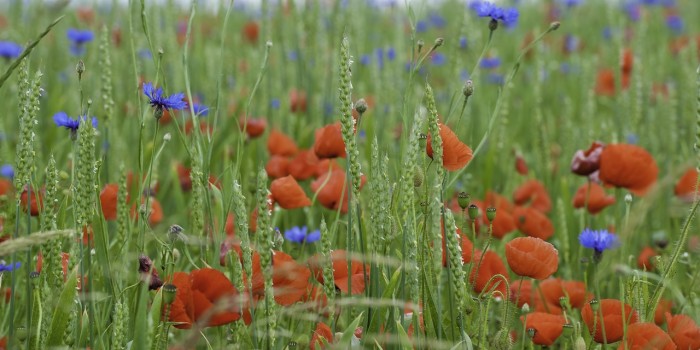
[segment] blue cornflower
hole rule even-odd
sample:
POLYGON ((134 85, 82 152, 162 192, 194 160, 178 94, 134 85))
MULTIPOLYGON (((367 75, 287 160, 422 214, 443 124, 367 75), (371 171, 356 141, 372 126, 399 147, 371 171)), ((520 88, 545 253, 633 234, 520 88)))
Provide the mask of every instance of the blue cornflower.
POLYGON ((0 272, 9 272, 20 268, 21 266, 21 262, 17 262, 8 264, 6 264, 3 262, 1 263, 0 264, 0 272))
POLYGON ((459 41, 459 45, 460 49, 466 49, 468 46, 468 42, 466 37, 460 37, 459 41))
POLYGON ((564 5, 568 7, 572 7, 580 5, 583 1, 584 0, 560 0, 560 2, 564 5))
POLYGON ((0 176, 11 179, 15 178, 14 177, 14 169, 12 165, 10 164, 5 164, 0 167, 0 176))
POLYGON ((434 65, 439 66, 445 64, 446 60, 447 60, 445 55, 438 52, 436 52, 432 55, 431 59, 431 63, 434 65))
POLYGON ((501 21, 507 26, 511 26, 516 24, 519 16, 519 11, 515 8, 502 8, 490 2, 475 2, 470 5, 471 8, 475 10, 476 14, 480 17, 490 17, 494 21, 501 21))
POLYGON ((70 50, 76 56, 84 54, 84 44, 90 42, 94 39, 94 35, 92 31, 88 30, 80 30, 72 28, 67 30, 67 38, 71 41, 70 50))
POLYGON ((14 58, 19 57, 23 50, 22 46, 16 43, 7 41, 0 41, 0 56, 8 60, 14 58))
POLYGON ((434 12, 429 15, 428 19, 431 25, 436 28, 441 28, 445 27, 447 23, 445 19, 439 14, 434 12))
POLYGON ((641 11, 640 6, 636 3, 632 2, 628 2, 624 5, 624 9, 630 19, 630 20, 636 22, 637 20, 638 22, 641 17, 641 11))
POLYGON ((279 109, 281 104, 280 100, 275 98, 271 100, 271 107, 274 109, 279 109))
POLYGON ((683 20, 680 16, 676 15, 670 15, 666 17, 666 24, 669 29, 676 34, 678 34, 682 33, 684 27, 684 23, 683 20))
POLYGON ((502 74, 494 73, 490 73, 487 77, 487 81, 490 83, 497 85, 503 85, 505 82, 505 78, 502 74))
POLYGON ((415 29, 417 33, 422 33, 427 31, 428 29, 428 24, 426 21, 422 21, 422 20, 416 23, 415 29))
POLYGON ((377 59, 377 64, 380 69, 383 68, 384 60, 384 51, 382 48, 379 48, 375 49, 375 55, 377 59))
POLYGON ((602 35, 604 39, 609 40, 612 38, 613 33, 612 28, 606 26, 606 27, 603 28, 602 35))
POLYGON ((578 48, 580 40, 575 36, 570 34, 566 34, 564 40, 564 48, 567 53, 571 53, 575 51, 578 48))
POLYGON ((481 63, 480 61, 479 66, 483 69, 494 69, 499 67, 501 63, 501 62, 500 58, 496 57, 484 57, 486 58, 482 58, 481 63))
POLYGON ((193 110, 194 108, 195 115, 202 117, 203 116, 207 116, 209 112, 209 108, 206 106, 198 103, 194 103, 193 106, 193 110))
POLYGON ((360 60, 359 61, 361 65, 365 65, 365 66, 370 64, 371 62, 371 58, 369 55, 365 54, 364 54, 360 56, 360 60))
POLYGON ((149 49, 143 48, 138 51, 138 55, 140 58, 147 59, 151 59, 152 57, 152 55, 149 49))
POLYGON ((579 242, 584 248, 594 249, 594 256, 596 260, 600 260, 603 251, 614 248, 618 245, 618 237, 604 229, 602 230, 593 230, 586 228, 579 236, 579 242))
POLYGON ((396 57, 396 53, 394 48, 393 47, 389 47, 386 52, 387 58, 388 59, 391 61, 393 61, 396 57))
POLYGON ((321 236, 319 230, 313 231, 310 233, 308 233, 308 229, 306 226, 300 227, 297 226, 285 231, 284 236, 287 240, 292 242, 299 243, 311 243, 315 242, 319 240, 321 236))
POLYGON ((298 59, 298 55, 297 51, 289 51, 287 54, 287 56, 288 60, 292 61, 296 61, 298 59))
MULTIPOLYGON (((73 135, 77 132, 80 124, 80 119, 76 118, 76 119, 69 117, 66 113, 62 112, 57 112, 59 113, 54 114, 53 119, 56 125, 60 127, 64 127, 70 130, 73 135)), ((98 123, 97 118, 93 117, 91 120, 93 128, 97 128, 98 123)), ((82 119, 85 120, 86 116, 81 116, 82 119)))
MULTIPOLYGON (((162 110, 181 110, 187 108, 187 103, 183 99, 185 94, 181 93, 177 93, 164 98, 162 88, 154 89, 153 84, 149 82, 143 85, 143 91, 145 95, 149 98, 149 102, 152 107, 156 109, 156 112, 160 112, 162 114, 162 110)), ((159 118, 161 116, 156 116, 159 118)))

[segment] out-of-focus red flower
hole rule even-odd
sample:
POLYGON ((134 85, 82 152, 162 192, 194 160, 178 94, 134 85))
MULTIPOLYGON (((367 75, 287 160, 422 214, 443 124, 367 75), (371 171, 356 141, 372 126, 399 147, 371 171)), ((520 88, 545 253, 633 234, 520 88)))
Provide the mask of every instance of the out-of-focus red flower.
POLYGON ((600 157, 600 163, 599 178, 603 183, 619 187, 625 188, 634 194, 640 196, 645 194, 657 180, 658 172, 658 168, 654 159, 649 152, 639 146, 627 144, 611 144, 604 147, 600 157))
POLYGON ((472 267, 469 279, 475 292, 480 293, 491 290, 496 291, 501 293, 504 298, 507 294, 507 289, 505 281, 509 281, 509 275, 504 263, 499 256, 494 252, 489 250, 484 253, 477 251, 474 254, 472 267), (494 276, 500 275, 504 278, 494 276))
POLYGON ((100 194, 100 201, 103 215, 106 221, 116 220, 117 218, 118 194, 119 188, 118 184, 113 183, 111 184, 106 184, 102 190, 100 194))
POLYGON ((37 192, 34 188, 29 188, 29 192, 26 186, 21 194, 20 203, 23 211, 26 212, 29 206, 30 216, 38 216, 43 210, 43 189, 37 192), (27 199, 31 197, 31 202, 27 199), (27 194, 31 191, 31 195, 27 194))
MULTIPOLYGON (((314 193, 316 193, 318 202, 328 209, 335 210, 340 209, 341 213, 347 213, 348 209, 348 200, 350 183, 346 182, 345 170, 336 169, 320 177, 311 183, 311 188, 314 193)), ((361 179, 361 189, 366 181, 366 177, 363 175, 361 179)))
POLYGON ((638 257, 637 264, 638 268, 648 271, 653 270, 654 266, 651 260, 654 257, 658 255, 654 249, 646 245, 640 252, 638 257))
MULTIPOLYGON (((687 203, 692 203, 696 194, 696 189, 698 177, 698 171, 694 168, 690 168, 685 172, 676 184, 674 188, 674 193, 676 197, 683 201, 687 203)), ((700 196, 700 191, 697 192, 700 196)))
POLYGON ((534 312, 525 315, 520 318, 524 324, 527 331, 534 330, 534 335, 532 338, 533 343, 537 345, 550 346, 556 341, 563 331, 563 326, 567 323, 564 317, 560 315, 553 315, 548 313, 538 312, 534 312))
POLYGON ((289 171, 290 159, 282 156, 275 155, 270 158, 266 164, 265 169, 268 177, 275 179, 284 177, 289 175, 289 171))
MULTIPOLYGON (((348 260, 346 251, 342 250, 333 250, 331 256, 334 272, 334 283, 336 287, 344 293, 348 293, 348 281, 352 279, 351 286, 353 295, 364 293, 365 287, 365 276, 369 282, 369 266, 355 259, 351 259, 351 267, 348 271, 348 260), (366 266, 363 272, 363 265, 366 266)), ((321 261, 320 255, 314 255, 309 261, 309 265, 312 272, 316 279, 321 283, 325 283, 323 276, 323 267, 327 262, 321 261)))
POLYGON ((670 336, 655 324, 651 323, 636 323, 628 326, 626 334, 626 339, 618 346, 618 350, 643 350, 647 349, 668 350, 676 350, 677 348, 670 336))
POLYGON ((294 89, 289 92, 290 108, 291 113, 307 113, 307 96, 305 92, 294 89))
MULTIPOLYGON (((446 170, 451 171, 456 171, 466 166, 473 157, 472 151, 470 147, 460 141, 456 134, 446 125, 439 123, 440 136, 442 141, 443 155, 442 163, 446 170)), ((433 159, 433 150, 431 142, 431 136, 429 133, 428 136, 426 146, 426 152, 429 157, 433 159)))
POLYGON ((304 191, 293 177, 291 175, 273 180, 270 186, 270 189, 273 201, 277 203, 281 207, 285 209, 293 209, 305 207, 311 205, 311 200, 306 195, 304 191))
POLYGON ((251 117, 245 118, 243 115, 239 120, 239 126, 241 130, 245 130, 246 134, 251 138, 257 138, 263 134, 267 126, 267 121, 262 118, 249 118, 251 117))
POLYGON ((259 36, 260 29, 258 23, 254 21, 249 21, 244 24, 242 31, 242 35, 245 40, 250 43, 253 44, 257 43, 259 36))
POLYGON ((605 191, 602 186, 595 183, 589 182, 590 183, 583 184, 577 191, 574 196, 573 201, 574 208, 582 208, 586 205, 588 212, 594 215, 598 213, 607 207, 615 203, 615 197, 606 195, 605 191))
POLYGON ((288 136, 280 131, 276 130, 272 130, 268 137, 267 147, 269 154, 273 156, 277 155, 278 156, 291 157, 296 155, 299 151, 293 139, 288 136))
POLYGON ((628 335, 629 333, 629 325, 638 322, 638 316, 631 306, 615 299, 601 299, 598 304, 598 310, 594 313, 590 304, 585 304, 581 311, 581 317, 588 328, 589 332, 597 343, 602 343, 609 344, 621 340, 623 336, 624 324, 627 325, 628 335))
POLYGON ((516 207, 513 214, 518 229, 524 234, 528 236, 535 237, 545 240, 549 239, 554 233, 554 227, 550 220, 542 212, 530 207, 516 207))
POLYGON ((315 135, 314 151, 316 156, 321 159, 326 158, 346 157, 346 152, 342 134, 340 121, 332 124, 327 125, 316 130, 315 135))
POLYGON ((665 315, 668 326, 668 332, 673 341, 678 348, 679 349, 700 349, 700 328, 693 319, 685 315, 671 315, 670 313, 666 313, 665 315))
POLYGON ((547 214, 551 209, 551 200, 543 184, 540 181, 532 179, 527 181, 517 188, 513 194, 513 200, 515 204, 521 206, 530 203, 530 207, 536 209, 545 214, 547 214))

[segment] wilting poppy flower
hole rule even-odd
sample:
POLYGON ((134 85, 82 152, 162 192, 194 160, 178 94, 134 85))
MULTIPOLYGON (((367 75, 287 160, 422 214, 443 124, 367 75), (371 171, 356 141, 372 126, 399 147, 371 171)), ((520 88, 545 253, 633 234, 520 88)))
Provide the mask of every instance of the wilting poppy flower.
MULTIPOLYGON (((190 329, 193 323, 203 321, 204 314, 218 302, 227 298, 234 299, 239 294, 224 274, 217 270, 208 268, 195 270, 188 274, 179 271, 173 274, 171 283, 177 287, 175 300, 170 307, 169 322, 176 322, 175 327, 182 329, 190 329)), ((210 316, 205 326, 209 327, 227 324, 239 319, 241 315, 236 306, 233 306, 210 316)))
POLYGON ((573 308, 581 308, 591 298, 591 294, 586 291, 585 283, 577 281, 564 281, 558 278, 550 278, 541 282, 539 286, 541 292, 546 302, 559 307, 561 298, 566 297, 569 301, 569 305, 573 308))
POLYGON ((316 171, 316 167, 320 161, 313 150, 301 150, 290 162, 288 168, 289 174, 299 181, 305 180, 315 175, 316 171))
POLYGON ((273 181, 270 186, 270 190, 272 195, 272 199, 284 209, 293 209, 305 207, 311 205, 311 200, 306 195, 304 191, 293 177, 290 175, 285 177, 279 178, 273 181))
POLYGON ((651 323, 636 323, 631 325, 627 328, 626 339, 619 345, 618 350, 643 350, 647 349, 668 350, 676 350, 677 348, 670 336, 655 324, 651 323))
POLYGON ((305 92, 296 90, 291 90, 289 94, 290 106, 290 111, 293 113, 305 113, 307 110, 307 97, 305 92))
MULTIPOLYGON (((159 202, 156 198, 152 197, 148 200, 150 204, 150 212, 148 215, 149 220, 149 224, 153 226, 161 222, 163 218, 163 213, 162 208, 159 202)), ((131 218, 137 218, 141 215, 137 215, 137 211, 138 209, 135 203, 131 209, 131 218)), ((146 199, 142 197, 141 205, 145 205, 146 199)))
MULTIPOLYGON (((346 183, 346 175, 344 170, 336 169, 325 175, 320 177, 311 183, 311 189, 316 193, 318 201, 325 207, 332 210, 336 210, 340 208, 341 213, 347 213, 348 209, 348 200, 350 183, 346 183)), ((361 186, 366 182, 366 178, 362 175, 361 186)))
POLYGON ((554 227, 550 220, 541 212, 531 207, 516 207, 513 214, 516 224, 519 230, 526 235, 532 237, 536 237, 545 240, 549 239, 554 233, 554 227))
POLYGON ((535 237, 520 237, 514 239, 506 244, 505 249, 505 253, 508 264, 513 272, 520 276, 530 277, 535 279, 542 280, 552 275, 558 269, 558 252, 552 244, 535 237))
POLYGON ((698 171, 694 168, 689 168, 684 174, 681 178, 676 184, 674 190, 674 194, 681 200, 685 202, 691 203, 694 199, 695 196, 698 177, 698 171))
POLYGON ((257 22, 253 21, 249 21, 244 24, 242 31, 242 35, 249 43, 254 44, 258 41, 259 34, 260 28, 259 30, 259 25, 257 22))
POLYGON ((598 310, 595 315, 589 303, 584 306, 581 311, 581 315, 582 319, 589 329, 589 332, 597 343, 603 343, 607 344, 616 342, 622 339, 623 335, 623 323, 629 325, 638 322, 638 316, 631 306, 623 303, 615 299, 603 299, 599 301, 598 310))
POLYGON ((637 263, 638 268, 648 271, 650 271, 655 267, 651 261, 652 258, 658 256, 658 255, 654 249, 646 245, 639 254, 638 258, 637 263))
POLYGON ((501 258, 494 252, 489 250, 484 253, 480 251, 476 251, 472 259, 472 267, 469 279, 475 292, 480 293, 492 289, 501 293, 505 297, 507 292, 506 285, 502 279, 509 280, 508 272, 501 258), (492 278, 497 275, 502 275, 502 278, 492 278))
POLYGON ((156 290, 162 286, 163 282, 159 276, 157 270, 153 265, 152 261, 149 257, 145 255, 141 255, 139 258, 139 272, 141 281, 149 283, 149 290, 156 290))
POLYGON ((599 170, 600 155, 603 150, 604 144, 595 140, 591 145, 588 150, 580 150, 576 151, 572 159, 571 166, 571 171, 575 174, 582 176, 588 176, 599 170))
POLYGON ((550 346, 556 341, 563 331, 563 326, 567 323, 564 317, 560 315, 553 315, 548 313, 538 312, 533 312, 520 317, 525 326, 526 331, 534 330, 534 336, 531 338, 534 344, 539 345, 550 346))
POLYGON ((272 155, 282 156, 286 157, 290 157, 296 155, 299 151, 294 141, 288 136, 281 132, 277 130, 272 130, 269 135, 267 144, 268 152, 272 155))
POLYGON ((531 207, 540 211, 546 214, 551 210, 551 200, 543 184, 537 180, 529 180, 516 189, 516 190, 513 194, 513 200, 516 205, 523 205, 529 202, 531 207))
POLYGON ((282 156, 275 155, 270 158, 266 164, 265 169, 268 177, 276 179, 277 178, 281 178, 289 175, 289 169, 290 159, 282 156))
POLYGON ((693 319, 685 315, 671 315, 670 313, 666 313, 665 315, 668 326, 668 333, 675 344, 678 348, 683 350, 688 349, 700 349, 700 329, 693 319))
MULTIPOLYGON (((31 196, 31 200, 29 204, 29 210, 31 216, 38 216, 43 210, 43 190, 39 191, 30 188, 31 196)), ((21 194, 20 203, 23 211, 27 212, 28 204, 28 199, 30 196, 28 193, 27 187, 26 186, 21 194)))
POLYGON ((578 209, 586 206, 587 210, 592 214, 597 214, 605 208, 615 203, 615 197, 606 195, 604 190, 600 185, 590 182, 582 185, 576 192, 573 199, 573 206, 578 209))
POLYGON ((636 145, 622 144, 612 144, 606 146, 600 156, 600 169, 599 178, 603 183, 625 188, 636 195, 644 195, 656 181, 658 174, 658 168, 654 159, 646 150, 636 145))
POLYGON ((252 118, 243 116, 239 118, 239 126, 242 131, 244 130, 250 138, 256 138, 262 135, 267 127, 267 123, 265 119, 261 118, 252 118))
MULTIPOLYGON (((446 125, 439 123, 440 132, 440 136, 442 140, 443 156, 443 166, 449 171, 456 171, 466 166, 473 156, 471 148, 460 141, 455 133, 446 125)), ((426 153, 431 159, 433 156, 433 149, 431 143, 431 136, 429 133, 428 136, 426 146, 426 153)))
MULTIPOLYGON (((363 272, 363 262, 357 260, 351 259, 351 267, 349 272, 347 255, 345 250, 332 250, 330 258, 332 261, 334 272, 334 283, 337 288, 344 293, 348 293, 348 280, 352 279, 351 286, 353 295, 364 293, 365 287, 365 274, 369 281, 369 266, 366 266, 363 272)), ((309 260, 309 266, 315 277, 321 283, 325 283, 322 272, 324 264, 328 264, 326 261, 322 261, 320 256, 316 255, 309 260)))
POLYGON ((321 159, 328 158, 345 157, 346 155, 345 145, 343 139, 340 122, 337 122, 332 124, 327 125, 316 130, 315 135, 314 151, 316 156, 321 159))
POLYGON ((527 175, 529 171, 528 165, 522 156, 522 155, 517 154, 516 157, 515 168, 519 175, 527 175))
POLYGON ((311 350, 316 350, 325 348, 327 344, 331 344, 333 341, 333 335, 332 331, 329 326, 324 323, 319 322, 311 338, 310 347, 311 350))
POLYGON ((107 184, 103 189, 100 194, 100 201, 103 215, 106 221, 116 220, 117 218, 118 194, 119 188, 118 184, 107 184))

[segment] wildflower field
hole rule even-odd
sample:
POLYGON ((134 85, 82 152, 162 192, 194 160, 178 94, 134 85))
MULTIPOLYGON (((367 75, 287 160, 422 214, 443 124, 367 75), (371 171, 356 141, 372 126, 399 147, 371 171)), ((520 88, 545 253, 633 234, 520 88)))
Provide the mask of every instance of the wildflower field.
POLYGON ((187 6, 132 0, 123 6, 109 1, 77 6, 65 1, 10 1, 0 4, 0 96, 4 107, 0 123, 0 275, 0 348, 12 349, 534 349, 700 349, 700 233, 696 216, 700 201, 700 1, 690 0, 599 0, 395 2, 381 5, 374 1, 263 1, 258 6, 223 0, 216 11, 195 1, 187 6))

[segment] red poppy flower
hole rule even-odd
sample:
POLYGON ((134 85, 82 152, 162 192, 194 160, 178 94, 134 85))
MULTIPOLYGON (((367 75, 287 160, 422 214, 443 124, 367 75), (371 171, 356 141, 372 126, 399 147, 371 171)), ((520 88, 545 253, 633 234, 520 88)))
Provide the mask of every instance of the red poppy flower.
POLYGON ((296 155, 299 151, 294 141, 290 137, 283 133, 277 130, 272 130, 269 135, 267 144, 268 152, 272 155, 282 156, 286 157, 290 157, 296 155))
MULTIPOLYGON (((311 273, 307 267, 296 262, 292 257, 285 253, 280 251, 273 251, 273 290, 275 301, 279 304, 285 306, 291 305, 301 300, 307 292, 309 280, 311 273)), ((253 276, 251 281, 254 299, 258 300, 264 298, 264 276, 260 262, 260 255, 256 252, 253 253, 253 276)))
POLYGON ((649 349, 664 350, 676 350, 677 348, 670 336, 655 324, 651 323, 636 323, 631 325, 627 328, 626 339, 619 345, 618 350, 645 350, 649 349))
POLYGON ((500 213, 501 208, 510 213, 512 213, 515 207, 509 200, 506 196, 497 193, 489 190, 486 193, 484 200, 484 205, 487 207, 492 207, 497 208, 500 213))
POLYGON ((535 237, 520 237, 514 239, 506 244, 505 249, 505 253, 508 264, 513 272, 520 276, 530 277, 535 279, 542 280, 552 275, 558 269, 558 252, 552 244, 535 237))
MULTIPOLYGON (((616 89, 615 72, 611 69, 601 69, 598 73, 595 90, 596 94, 603 96, 614 96, 616 93, 616 89)), ((621 85, 623 89, 629 88, 631 75, 627 73, 621 73, 621 85)))
POLYGON ((510 300, 514 303, 520 308, 526 303, 531 306, 534 305, 534 298, 538 293, 532 289, 532 281, 528 279, 519 279, 510 284, 510 300))
MULTIPOLYGON (((162 208, 159 202, 156 198, 152 197, 149 200, 150 207, 150 212, 148 216, 149 220, 149 224, 152 226, 157 224, 161 222, 163 218, 163 213, 162 208)), ((131 217, 136 219, 140 216, 137 212, 138 209, 135 203, 131 209, 131 217)), ((141 200, 141 204, 144 205, 146 201, 144 197, 141 200)))
POLYGON ((666 299, 661 299, 657 305, 654 314, 654 323, 660 326, 666 322, 665 314, 671 312, 673 307, 673 301, 666 299))
POLYGON ((257 138, 263 134, 267 126, 267 121, 262 118, 252 118, 243 116, 239 118, 239 125, 240 129, 245 131, 250 138, 257 138))
MULTIPOLYGON (((698 171, 694 168, 689 168, 684 174, 681 178, 676 184, 674 190, 674 194, 681 200, 688 203, 692 203, 695 196, 698 177, 698 171)), ((697 193, 700 194, 700 191, 697 193)))
POLYGON ((658 168, 654 159, 646 150, 636 145, 622 144, 612 144, 606 146, 600 156, 600 170, 599 177, 602 182, 618 187, 622 187, 639 196, 644 195, 656 181, 658 174, 658 168))
POLYGON ((573 156, 571 164, 571 171, 575 174, 582 176, 588 176, 599 170, 600 155, 603 150, 604 144, 598 141, 594 141, 591 145, 588 150, 578 150, 573 156))
POLYGON ((469 278, 475 292, 481 293, 492 289, 501 293, 504 298, 506 295, 507 287, 503 280, 509 281, 508 271, 500 257, 494 252, 489 250, 484 253, 480 251, 475 251, 472 261, 472 267, 469 278), (502 275, 504 278, 492 278, 497 275, 502 275))
POLYGON ((310 349, 312 350, 325 349, 327 344, 331 344, 333 341, 333 334, 329 326, 324 323, 319 322, 312 336, 310 344, 310 349))
POLYGON ((295 89, 290 91, 289 95, 290 105, 290 111, 293 113, 306 113, 307 109, 307 97, 305 92, 296 90, 295 89))
POLYGON ((271 183, 270 188, 273 200, 283 208, 286 209, 293 209, 305 207, 311 205, 311 200, 306 195, 303 189, 299 185, 292 175, 276 179, 271 183))
POLYGON ((607 344, 616 342, 622 339, 623 335, 623 322, 629 325, 638 322, 638 316, 631 306, 623 303, 615 299, 603 299, 599 301, 598 310, 595 316, 589 302, 581 309, 581 317, 588 328, 589 332, 597 343, 603 343, 607 344))
POLYGON ((242 31, 242 35, 245 40, 250 43, 253 44, 257 43, 259 35, 259 31, 260 31, 258 22, 253 21, 249 21, 244 24, 242 31))
MULTIPOLYGON (((325 174, 311 183, 311 189, 317 196, 317 200, 325 207, 332 210, 336 210, 340 208, 341 213, 347 213, 348 209, 349 183, 346 183, 346 178, 345 171, 337 169, 325 174)), ((366 181, 365 176, 362 176, 361 183, 361 188, 366 181)))
POLYGON ((340 121, 335 123, 330 124, 320 128, 315 131, 315 136, 314 151, 316 156, 321 159, 326 158, 346 157, 346 152, 342 134, 340 121))
POLYGON ((118 192, 119 188, 118 184, 111 183, 113 184, 106 184, 100 194, 100 201, 103 215, 106 221, 117 220, 118 192))
MULTIPOLYGON (((498 239, 502 239, 506 235, 511 232, 515 231, 517 227, 515 219, 510 212, 509 212, 503 207, 497 207, 496 216, 492 223, 491 221, 492 229, 492 236, 498 239)), ((483 221, 488 223, 487 219, 486 212, 482 210, 483 214, 483 221)))
POLYGON ((0 178, 0 195, 8 195, 12 192, 13 186, 12 182, 9 180, 4 178, 0 178))
POLYGON ((328 299, 322 289, 316 285, 308 284, 307 289, 307 293, 304 294, 300 302, 306 303, 306 309, 314 312, 321 315, 327 316, 328 299))
POLYGON ((265 167, 266 172, 269 177, 275 179, 284 177, 289 175, 289 171, 290 159, 282 156, 274 155, 268 161, 265 167))
POLYGON ((551 200, 543 184, 537 180, 529 180, 517 188, 513 195, 513 200, 516 205, 523 205, 529 202, 531 207, 538 210, 543 213, 548 213, 551 209, 551 200))
POLYGON ((299 181, 305 180, 315 175, 316 171, 316 167, 320 161, 313 150, 301 150, 290 162, 288 168, 289 174, 299 181))
POLYGON ((337 170, 343 170, 337 162, 333 159, 323 159, 318 161, 314 167, 314 176, 317 177, 323 176, 332 171, 337 170))
MULTIPOLYGON (((446 125, 439 123, 440 132, 440 136, 442 140, 443 156, 443 166, 449 171, 456 171, 466 166, 473 157, 472 150, 466 144, 462 143, 454 132, 446 125)), ((433 152, 431 141, 431 135, 428 134, 426 149, 427 154, 432 160, 433 152)))
POLYGON ((700 349, 700 329, 693 319, 685 315, 676 315, 672 316, 670 313, 666 313, 665 315, 668 326, 668 332, 673 341, 678 348, 683 350, 688 349, 700 349))
MULTIPOLYGON (((352 279, 352 294, 354 295, 363 293, 365 289, 365 274, 369 281, 369 265, 363 272, 363 263, 357 260, 351 259, 351 267, 348 271, 347 255, 345 250, 333 250, 331 256, 334 272, 334 283, 336 287, 344 293, 348 293, 348 280, 352 279)), ((321 260, 320 256, 316 255, 309 260, 309 266, 315 277, 320 283, 324 283, 323 274, 323 267, 327 262, 321 260)))
POLYGON ((607 207, 615 203, 615 197, 606 195, 605 190, 600 185, 590 182, 579 187, 573 198, 573 205, 576 209, 586 207, 589 213, 595 215, 607 207))
MULTIPOLYGON (((179 271, 173 274, 171 283, 177 287, 175 300, 170 307, 169 321, 179 323, 174 326, 181 329, 190 329, 193 323, 203 321, 206 313, 217 303, 228 298, 233 300, 239 294, 224 274, 217 270, 208 268, 195 270, 188 274, 179 271)), ((206 320, 206 327, 223 325, 238 320, 241 315, 236 305, 214 314, 206 320)))
POLYGON ((651 260, 654 257, 659 256, 654 249, 646 245, 639 254, 638 258, 637 263, 638 268, 648 271, 653 271, 654 266, 651 260))
POLYGON ((515 168, 517 173, 524 176, 528 174, 529 170, 528 166, 522 155, 517 154, 519 155, 516 155, 515 168))
POLYGON ((541 212, 531 207, 516 207, 513 214, 518 229, 527 236, 536 237, 545 240, 549 239, 554 233, 554 227, 550 220, 541 212))
MULTIPOLYGON (((38 216, 43 210, 43 188, 41 191, 37 191, 31 188, 31 200, 29 204, 30 216, 38 216)), ((20 200, 21 206, 23 211, 27 212, 28 203, 28 199, 29 195, 26 186, 21 195, 20 200)))
MULTIPOLYGON (((191 169, 186 167, 183 164, 179 163, 176 165, 176 169, 181 188, 183 192, 189 192, 192 188, 191 169)), ((214 185, 219 188, 221 186, 218 180, 211 174, 209 177, 209 183, 214 185)))
POLYGON ((592 297, 592 295, 586 291, 585 283, 577 281, 564 281, 558 278, 549 278, 540 283, 539 288, 546 302, 552 305, 556 305, 558 308, 561 304, 561 298, 568 298, 570 307, 577 309, 583 307, 592 297))
POLYGON ((632 70, 633 66, 634 58, 632 50, 628 48, 624 48, 622 56, 621 69, 624 75, 625 74, 630 74, 632 70))
POLYGON ((525 330, 534 330, 534 335, 532 339, 533 343, 537 345, 550 346, 556 341, 563 331, 563 327, 566 323, 566 319, 560 315, 556 315, 540 312, 534 312, 520 317, 521 321, 525 324, 525 330))

